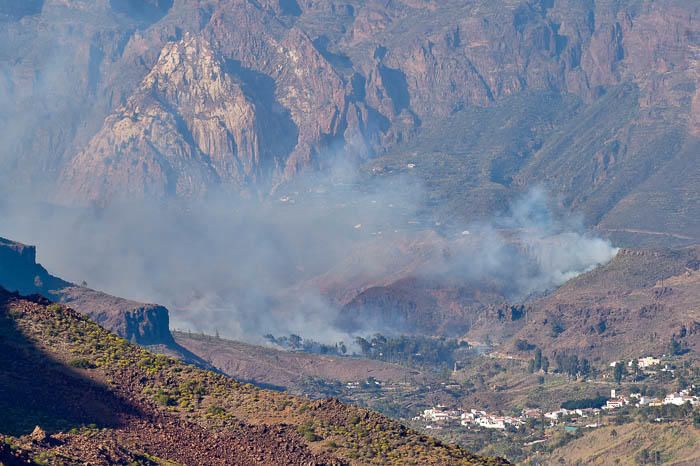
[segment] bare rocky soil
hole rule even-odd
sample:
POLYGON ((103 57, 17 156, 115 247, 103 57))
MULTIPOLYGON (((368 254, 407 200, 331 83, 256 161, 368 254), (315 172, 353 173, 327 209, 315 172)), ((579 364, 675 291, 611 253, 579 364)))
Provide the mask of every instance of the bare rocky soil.
POLYGON ((570 281, 548 296, 534 301, 528 307, 532 310, 519 336, 554 352, 559 351, 586 356, 605 363, 624 358, 639 357, 645 354, 668 354, 671 338, 675 338, 687 349, 697 351, 700 347, 700 296, 698 263, 699 251, 697 246, 674 250, 662 249, 631 250, 624 248, 612 262, 570 281), (562 332, 552 332, 554 323, 561 325, 562 332))

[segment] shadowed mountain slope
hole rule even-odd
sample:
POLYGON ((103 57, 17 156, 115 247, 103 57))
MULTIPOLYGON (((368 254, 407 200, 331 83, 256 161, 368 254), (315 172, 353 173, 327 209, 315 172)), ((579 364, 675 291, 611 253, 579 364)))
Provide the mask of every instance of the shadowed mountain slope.
MULTIPOLYGON (((106 404, 118 422, 100 430, 90 426, 60 434, 58 424, 54 424, 44 439, 6 438, 5 443, 22 445, 24 450, 53 462, 112 464, 138 458, 149 458, 152 465, 164 460, 187 464, 346 464, 351 462, 385 464, 507 464, 501 460, 476 457, 457 447, 446 445, 418 434, 382 416, 332 400, 313 402, 240 384, 222 375, 201 370, 164 356, 157 356, 109 333, 83 316, 59 305, 47 305, 46 301, 22 298, 0 290, 3 332, 12 337, 3 343, 10 352, 20 352, 18 363, 0 372, 0 388, 3 392, 16 385, 16 380, 29 382, 25 371, 38 363, 34 355, 41 353, 55 362, 60 383, 52 385, 56 399, 70 400, 79 388, 92 385, 103 388, 90 391, 101 404, 87 403, 74 413, 43 411, 45 425, 50 427, 55 414, 65 417, 66 423, 79 428, 106 404), (65 365, 78 367, 74 371, 65 365)), ((14 433, 28 434, 32 429, 14 416, 3 416, 3 429, 10 429, 5 423, 18 423, 12 428, 14 433)))

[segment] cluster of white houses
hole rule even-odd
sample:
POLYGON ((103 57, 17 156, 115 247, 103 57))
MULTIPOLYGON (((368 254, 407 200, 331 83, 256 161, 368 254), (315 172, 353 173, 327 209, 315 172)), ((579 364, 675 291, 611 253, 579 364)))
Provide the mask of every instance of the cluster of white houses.
POLYGON ((694 406, 700 405, 700 397, 691 394, 691 389, 689 388, 666 395, 663 399, 652 397, 647 397, 637 393, 632 394, 628 397, 624 396, 617 396, 616 390, 611 390, 611 398, 607 402, 603 409, 612 410, 631 404, 637 407, 656 407, 666 405, 672 405, 681 406, 687 404, 694 406))
MULTIPOLYGON (((629 396, 619 395, 613 388, 610 398, 602 408, 588 408, 568 410, 563 408, 549 412, 543 412, 538 409, 526 409, 517 417, 494 414, 474 409, 467 411, 459 409, 451 409, 439 404, 432 408, 424 410, 423 413, 413 418, 414 421, 424 421, 432 423, 425 427, 431 429, 440 429, 444 425, 458 423, 465 428, 478 427, 503 430, 511 426, 516 428, 524 424, 528 418, 539 419, 543 418, 549 420, 551 425, 556 424, 563 420, 575 417, 582 418, 593 418, 605 411, 612 411, 630 405, 637 407, 672 405, 682 406, 688 403, 693 406, 700 406, 700 397, 691 394, 691 388, 667 395, 664 399, 646 397, 639 394, 633 394, 629 396)), ((590 428, 598 427, 598 422, 585 425, 590 428)))
POLYGON ((468 412, 463 413, 461 417, 461 425, 467 427, 477 426, 489 429, 506 429, 507 426, 517 427, 525 423, 521 417, 503 416, 489 414, 483 411, 473 409, 468 412))
POLYGON ((667 395, 663 401, 663 404, 671 404, 679 406, 689 403, 694 406, 700 405, 700 397, 689 394, 691 393, 690 389, 686 389, 679 392, 667 395))
POLYGON ((516 417, 491 414, 474 409, 468 411, 464 411, 460 409, 448 409, 442 405, 438 405, 430 409, 424 410, 422 414, 412 419, 416 421, 422 420, 437 424, 425 426, 430 429, 441 428, 442 424, 457 423, 467 428, 476 427, 480 427, 490 429, 504 429, 508 426, 518 427, 524 423, 523 417, 516 417))
MULTIPOLYGON (((639 369, 648 369, 661 364, 661 359, 650 356, 639 358, 637 360, 637 365, 639 369)), ((621 363, 621 361, 614 361, 610 363, 610 367, 615 367, 616 365, 621 363)), ((634 364, 634 360, 627 361, 627 366, 631 368, 634 364)))
MULTIPOLYGON (((675 373, 674 369, 668 364, 662 364, 662 362, 659 358, 648 356, 628 361, 627 364, 628 368, 634 367, 636 361, 638 369, 647 374, 652 375, 659 371, 664 372, 675 373)), ((625 365, 623 361, 614 361, 609 364, 609 366, 614 368, 619 364, 625 365)))

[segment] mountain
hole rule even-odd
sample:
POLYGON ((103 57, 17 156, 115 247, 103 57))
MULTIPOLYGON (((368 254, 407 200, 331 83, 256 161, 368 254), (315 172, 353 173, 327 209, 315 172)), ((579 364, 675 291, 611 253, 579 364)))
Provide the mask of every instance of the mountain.
POLYGON ((507 299, 500 294, 498 289, 492 289, 485 283, 452 283, 442 280, 417 277, 408 277, 384 286, 369 287, 343 306, 338 322, 340 328, 353 332, 376 325, 376 328, 389 328, 398 333, 456 336, 461 336, 471 328, 476 317, 485 313, 497 305, 505 303, 507 299))
POLYGON ((0 407, 1 459, 7 462, 29 458, 36 464, 121 464, 125 463, 152 464, 347 464, 360 462, 367 464, 507 464, 504 460, 474 456, 461 449, 418 434, 380 415, 331 400, 314 402, 241 384, 222 375, 201 370, 165 356, 153 354, 108 332, 81 314, 39 298, 24 298, 0 289, 0 407))
POLYGON ((528 186, 543 185, 556 194, 565 208, 583 213, 585 222, 634 245, 650 241, 692 242, 700 232, 697 207, 698 147, 697 91, 698 5, 690 0, 587 2, 564 0, 463 1, 403 0, 310 1, 192 0, 135 2, 127 0, 44 0, 21 7, 6 1, 1 8, 0 95, 4 145, 0 159, 17 180, 50 180, 41 184, 50 193, 57 178, 62 202, 103 204, 120 197, 201 197, 220 189, 263 196, 304 171, 327 168, 336 158, 365 161, 384 174, 415 164, 414 173, 425 180, 432 208, 447 218, 481 218, 528 186))
POLYGON ((640 357, 644 354, 669 354, 672 338, 677 340, 682 350, 698 351, 700 343, 700 326, 698 282, 700 278, 700 250, 695 246, 681 249, 655 249, 633 250, 623 249, 613 261, 568 282, 549 295, 532 302, 526 319, 522 319, 523 326, 517 337, 538 345, 548 352, 574 354, 599 362, 606 363, 624 358, 640 357))
POLYGON ((460 337, 475 343, 493 342, 515 356, 521 352, 514 347, 519 340, 524 340, 550 354, 563 353, 587 358, 602 365, 620 359, 667 353, 673 338, 686 350, 697 351, 700 344, 700 316, 697 311, 700 300, 698 284, 700 265, 700 249, 696 245, 676 248, 621 248, 612 260, 545 292, 539 292, 519 300, 508 299, 493 282, 473 283, 450 280, 428 280, 418 275, 406 275, 388 283, 368 287, 351 298, 343 307, 338 323, 341 328, 354 332, 380 324, 399 333, 460 337))
POLYGON ((188 35, 182 41, 167 45, 163 50, 156 64, 124 106, 106 120, 103 129, 73 161, 64 178, 67 190, 71 190, 77 199, 111 199, 121 195, 156 196, 176 195, 190 196, 202 193, 216 182, 244 186, 251 183, 269 181, 276 166, 281 163, 273 157, 282 151, 274 145, 285 140, 284 125, 277 126, 274 115, 263 115, 243 90, 243 83, 237 82, 224 71, 223 59, 217 58, 205 40, 188 35), (134 160, 139 160, 141 166, 133 167, 134 160))

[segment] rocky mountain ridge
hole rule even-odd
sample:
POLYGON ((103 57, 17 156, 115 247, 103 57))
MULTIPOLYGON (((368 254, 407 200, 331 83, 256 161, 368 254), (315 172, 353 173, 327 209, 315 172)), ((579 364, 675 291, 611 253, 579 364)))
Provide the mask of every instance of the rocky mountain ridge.
POLYGON ((265 194, 303 171, 323 169, 337 157, 362 161, 385 154, 428 166, 446 156, 454 158, 453 178, 466 188, 452 193, 442 184, 434 190, 456 204, 484 205, 470 214, 483 214, 525 187, 544 183, 570 209, 583 211, 589 224, 646 238, 658 232, 697 237, 698 227, 692 201, 698 169, 694 155, 698 133, 697 94, 698 5, 688 0, 593 2, 562 0, 489 2, 481 1, 406 1, 386 3, 375 0, 286 2, 237 0, 188 0, 150 2, 141 7, 130 1, 50 0, 26 9, 6 12, 0 93, 6 109, 21 108, 31 119, 16 118, 17 111, 0 115, 8 131, 2 159, 29 180, 59 173, 64 196, 72 202, 107 202, 122 195, 137 197, 198 196, 223 186, 237 192, 265 194), (471 114, 480 109, 494 111, 502 104, 508 111, 498 119, 516 144, 504 146, 501 139, 459 139, 461 133, 490 131, 494 125, 471 114), (522 95, 556 95, 554 101, 541 97, 522 107, 516 105, 522 95), (555 108, 568 116, 542 122, 544 107, 555 108), (651 224, 643 225, 639 213, 651 203, 651 224), (211 71, 222 92, 210 95, 211 71))
POLYGON ((120 196, 199 196, 215 185, 226 184, 255 189, 255 184, 269 184, 275 167, 273 137, 264 138, 264 125, 273 125, 273 121, 261 121, 255 105, 244 93, 241 85, 224 72, 224 64, 203 39, 188 35, 185 39, 167 45, 162 51, 157 63, 144 79, 136 93, 128 99, 127 104, 106 120, 104 127, 83 152, 76 157, 64 174, 66 192, 71 191, 75 199, 113 199, 120 196), (140 160, 140 166, 133 166, 133 160, 140 160), (131 190, 123 193, 124 186, 131 190))
POLYGON ((104 293, 70 283, 49 274, 47 270, 36 262, 36 248, 8 240, 0 238, 0 285, 6 289, 18 292, 24 295, 41 295, 48 299, 66 304, 87 315, 116 334, 135 343, 147 345, 173 345, 174 341, 169 329, 169 314, 167 309, 160 305, 140 303, 108 295, 104 293))

